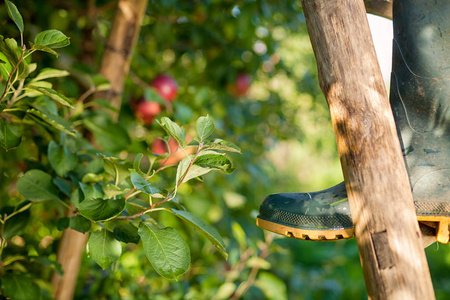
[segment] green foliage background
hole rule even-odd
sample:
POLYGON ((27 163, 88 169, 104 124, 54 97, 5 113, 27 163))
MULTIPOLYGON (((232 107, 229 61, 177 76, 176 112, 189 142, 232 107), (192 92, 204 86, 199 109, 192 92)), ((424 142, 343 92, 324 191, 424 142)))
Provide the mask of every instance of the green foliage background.
MULTIPOLYGON (((140 245, 127 244, 118 261, 104 271, 88 257, 84 256, 74 299, 227 299, 247 285, 241 299, 366 299, 366 294, 355 240, 330 243, 320 243, 295 240, 267 234, 254 225, 259 205, 267 194, 279 192, 311 191, 326 188, 339 182, 342 178, 327 106, 318 85, 316 67, 299 1, 213 1, 150 0, 148 5, 124 94, 120 122, 131 134, 131 148, 137 151, 165 133, 156 123, 148 127, 136 124, 132 108, 137 99, 145 95, 146 84, 159 73, 169 73, 179 83, 179 93, 172 110, 166 109, 160 117, 167 116, 186 126, 189 135, 195 131, 195 119, 208 113, 216 122, 216 135, 237 144, 242 150, 243 155, 232 155, 238 169, 231 175, 213 174, 201 182, 180 187, 177 200, 217 229, 224 239, 230 257, 226 262, 209 242, 190 227, 183 226, 174 215, 162 211, 157 220, 178 230, 191 248, 191 269, 178 281, 169 281, 159 276, 150 266, 140 245), (252 88, 245 97, 233 97, 228 88, 242 72, 253 77, 252 88), (258 271, 252 283, 247 281, 254 271, 258 271), (258 52, 258 46, 267 50, 258 52)), ((62 1, 24 0, 15 2, 25 21, 24 40, 31 40, 37 32, 47 29, 58 29, 71 38, 71 45, 61 50, 59 59, 42 53, 34 53, 34 58, 42 67, 55 67, 68 70, 72 75, 53 84, 69 98, 78 99, 90 86, 86 79, 96 74, 113 18, 115 1, 62 1)), ((13 239, 8 248, 9 253, 36 254, 48 260, 27 263, 28 273, 42 289, 41 299, 49 299, 48 291, 52 270, 59 267, 54 263, 61 232, 57 229, 58 207, 47 204, 34 204, 28 215, 17 221, 29 224, 21 233, 22 240, 13 239)), ((1 150, 1 207, 12 205, 16 198, 9 185, 22 172, 39 165, 35 143, 27 142, 21 148, 7 152, 1 150)), ((450 295, 450 249, 447 244, 439 247, 430 246, 427 251, 437 299, 447 299, 450 295)), ((17 29, 2 6, 0 10, 0 27, 4 36, 19 38, 17 29)), ((170 180, 170 175, 160 178, 162 182, 170 180)), ((116 153, 122 152, 119 144, 116 153)))

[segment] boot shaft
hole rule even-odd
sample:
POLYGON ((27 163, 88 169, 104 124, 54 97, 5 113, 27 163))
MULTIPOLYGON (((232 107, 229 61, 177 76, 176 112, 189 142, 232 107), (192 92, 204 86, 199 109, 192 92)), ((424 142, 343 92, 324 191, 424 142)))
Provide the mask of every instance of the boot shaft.
POLYGON ((450 215, 450 197, 450 1, 446 0, 427 1, 419 0, 396 0, 394 4, 394 29, 393 62, 390 99, 403 151, 418 212, 428 212, 445 211, 450 215))

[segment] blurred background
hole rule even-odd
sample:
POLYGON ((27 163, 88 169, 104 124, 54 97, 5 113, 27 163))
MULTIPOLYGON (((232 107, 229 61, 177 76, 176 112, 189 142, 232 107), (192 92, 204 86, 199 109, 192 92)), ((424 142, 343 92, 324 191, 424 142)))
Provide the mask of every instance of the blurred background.
MULTIPOLYGON (((191 247, 192 267, 179 281, 168 281, 159 277, 150 266, 139 246, 127 246, 121 258, 110 268, 102 270, 88 258, 84 257, 74 299, 367 299, 356 241, 316 242, 297 240, 271 234, 256 227, 255 222, 260 204, 268 194, 282 192, 310 192, 327 188, 343 180, 327 105, 318 85, 316 65, 299 0, 243 0, 239 1, 217 0, 150 0, 146 12, 126 83, 120 117, 134 143, 144 141, 150 145, 164 133, 156 123, 136 125, 135 106, 142 98, 151 102, 152 93, 145 93, 154 78, 160 74, 167 74, 178 83, 178 96, 169 106, 163 106, 156 119, 167 116, 186 127, 188 132, 195 132, 195 121, 199 116, 209 114, 216 121, 217 135, 234 143, 242 149, 242 155, 232 155, 238 170, 231 175, 213 174, 201 182, 181 186, 177 200, 218 229, 227 244, 229 256, 227 261, 213 251, 214 247, 195 231, 184 227, 171 215, 162 213, 160 217, 166 226, 172 226, 181 232, 191 247)), ((96 74, 113 18, 116 1, 102 0, 20 0, 15 2, 25 21, 25 40, 32 40, 37 31, 52 28, 60 30, 71 38, 71 45, 62 50, 59 60, 44 54, 35 54, 35 59, 43 66, 67 69, 73 75, 57 83, 58 89, 76 100, 89 88, 83 80, 96 74)), ((33 226, 26 238, 27 251, 35 251, 52 259, 62 232, 55 229, 53 216, 44 214, 43 218, 31 220, 33 226), (41 242, 47 236, 52 236, 51 242, 43 246, 41 242)), ((450 299, 450 246, 433 244, 426 249, 437 299, 450 299)), ((387 88, 389 81, 392 26, 390 21, 370 15, 369 19, 387 88)), ((0 11, 1 35, 18 38, 18 33, 3 7, 0 11)), ((43 207, 36 207, 31 213, 42 216, 43 207)), ((2 163, 3 169, 11 166, 2 163)))

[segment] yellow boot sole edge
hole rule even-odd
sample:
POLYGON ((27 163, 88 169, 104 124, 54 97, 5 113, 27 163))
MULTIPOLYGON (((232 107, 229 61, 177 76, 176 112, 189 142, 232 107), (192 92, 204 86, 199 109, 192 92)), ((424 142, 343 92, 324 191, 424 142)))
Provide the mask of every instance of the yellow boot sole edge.
MULTIPOLYGON (((334 241, 352 238, 354 237, 354 228, 329 230, 310 230, 295 228, 257 218, 256 221, 257 226, 263 229, 293 238, 305 240, 322 241, 334 241)), ((436 228, 436 239, 439 243, 446 244, 449 242, 450 232, 449 233, 450 218, 443 216, 417 216, 417 220, 428 226, 436 228)))
POLYGON ((345 229, 325 230, 308 230, 290 227, 257 218, 256 221, 257 226, 266 230, 290 237, 304 240, 323 241, 335 241, 344 239, 348 239, 354 237, 354 228, 345 229))

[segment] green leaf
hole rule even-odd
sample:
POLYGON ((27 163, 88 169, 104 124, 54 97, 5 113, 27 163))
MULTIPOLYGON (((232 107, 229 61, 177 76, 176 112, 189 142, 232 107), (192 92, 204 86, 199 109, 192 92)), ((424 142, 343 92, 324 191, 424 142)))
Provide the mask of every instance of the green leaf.
POLYGON ((144 98, 148 101, 154 101, 159 103, 162 104, 164 103, 164 100, 160 95, 155 88, 151 87, 149 88, 144 89, 144 98))
POLYGON ((83 183, 79 183, 79 184, 84 196, 84 200, 89 200, 101 198, 103 199, 105 196, 102 189, 99 185, 95 185, 83 183))
POLYGON ((241 250, 242 250, 246 249, 247 245, 246 235, 244 230, 243 229, 240 224, 234 221, 233 223, 232 221, 232 233, 239 245, 241 250))
POLYGON ((119 183, 130 176, 129 165, 130 164, 128 164, 122 160, 115 157, 107 156, 100 154, 100 155, 103 160, 103 166, 106 173, 111 175, 115 178, 114 179, 118 178, 119 183))
POLYGON ((10 18, 14 21, 18 28, 21 34, 23 34, 24 28, 23 20, 22 17, 17 8, 11 1, 5 0, 6 5, 7 7, 7 11, 10 18))
POLYGON ((138 173, 134 169, 130 169, 131 175, 131 180, 134 186, 139 190, 149 195, 159 194, 162 192, 161 191, 153 186, 147 181, 138 173))
POLYGON ((70 39, 61 32, 53 29, 54 30, 47 30, 40 33, 35 37, 34 43, 30 43, 31 45, 31 49, 34 50, 42 51, 50 53, 58 57, 58 53, 52 49, 61 48, 70 45, 70 39))
POLYGON ((65 96, 61 94, 50 88, 42 87, 32 85, 28 85, 24 88, 26 89, 30 89, 35 90, 47 96, 51 99, 63 105, 71 108, 75 108, 70 100, 65 96))
POLYGON ((78 215, 70 218, 69 224, 70 228, 79 232, 83 233, 88 232, 91 227, 91 221, 83 217, 83 216, 78 215))
POLYGON ((44 126, 50 126, 55 129, 66 133, 72 136, 75 136, 74 130, 71 127, 69 122, 60 116, 49 113, 45 113, 39 110, 32 108, 34 109, 29 109, 27 112, 32 119, 37 122, 43 125, 44 126))
POLYGON ((138 244, 140 239, 140 237, 138 233, 138 228, 131 224, 130 222, 126 221, 115 221, 114 223, 116 226, 113 231, 117 239, 125 243, 133 243, 138 244))
POLYGON ((246 262, 246 266, 250 268, 257 267, 260 269, 264 269, 267 270, 271 268, 271 263, 266 260, 262 258, 257 256, 252 256, 254 257, 250 257, 246 262))
MULTIPOLYGON (((13 39, 5 39, 1 34, 0 36, 0 50, 11 66, 11 72, 12 70, 17 64, 19 60, 21 55, 21 51, 17 44, 17 42, 13 39)), ((20 74, 20 69, 19 71, 20 74)), ((20 68, 20 64, 19 67, 20 68)))
POLYGON ((236 168, 233 165, 231 161, 225 154, 212 151, 206 151, 197 156, 193 164, 201 167, 205 168, 223 171, 224 173, 229 174, 233 173, 236 168))
POLYGON ((110 115, 96 115, 96 116, 83 119, 83 122, 87 129, 89 129, 93 133, 97 143, 107 150, 114 152, 120 151, 126 148, 131 142, 127 132, 123 126, 119 123, 115 122, 111 119, 110 115))
POLYGON ((97 183, 104 180, 104 178, 105 178, 103 174, 87 173, 83 176, 83 177, 81 181, 83 183, 97 183))
POLYGON ((258 277, 258 278, 255 282, 255 286, 262 290, 267 298, 264 299, 273 300, 288 300, 288 295, 286 285, 284 282, 275 275, 267 272, 261 272, 258 277))
POLYGON ((43 256, 31 256, 30 259, 31 262, 37 262, 47 268, 51 268, 51 269, 56 271, 58 274, 62 276, 63 275, 62 266, 58 263, 56 261, 52 260, 47 257, 43 256))
MULTIPOLYGON (((103 159, 98 158, 96 157, 97 158, 92 158, 92 160, 86 165, 80 166, 81 168, 81 172, 84 173, 90 173, 99 174, 104 172, 104 164, 103 159)), ((90 144, 89 144, 85 146, 90 146, 90 144)), ((98 150, 94 150, 95 153, 98 150)))
POLYGON ((102 190, 103 188, 103 191, 106 195, 109 198, 113 198, 126 192, 130 190, 128 189, 122 190, 121 188, 110 183, 106 183, 108 184, 103 185, 102 190))
MULTIPOLYGON (((20 234, 25 230, 29 220, 30 220, 30 213, 29 209, 15 215, 10 218, 9 217, 5 223, 4 222, 3 233, 3 238, 8 239, 20 234)), ((8 215, 13 213, 15 211, 10 207, 4 207, 1 212, 2 218, 5 213, 8 215)))
POLYGON ((70 197, 70 202, 76 207, 78 207, 80 203, 84 200, 83 194, 80 190, 80 188, 76 188, 72 193, 70 197))
POLYGON ((70 45, 70 39, 65 35, 61 32, 59 30, 51 29, 52 30, 47 30, 39 33, 35 38, 34 43, 36 45, 44 46, 52 49, 57 48, 61 48, 70 45))
MULTIPOLYGON (((119 111, 116 107, 112 106, 110 102, 108 100, 104 99, 95 99, 97 100, 93 100, 92 102, 104 108, 112 111, 113 112, 118 113, 119 111)), ((96 90, 99 91, 99 89, 96 90)))
MULTIPOLYGON (((42 95, 42 93, 36 90, 32 89, 25 89, 21 96, 24 97, 37 97, 42 95)), ((45 81, 35 81, 34 83, 33 81, 33 86, 37 87, 48 88, 52 88, 53 86, 53 84, 49 82, 45 81)), ((32 103, 34 104, 36 103, 32 103)), ((32 105, 34 106, 36 105, 32 105)))
POLYGON ((59 219, 58 220, 56 225, 57 229, 57 230, 62 231, 68 228, 70 223, 70 219, 67 217, 63 217, 59 219))
POLYGON ((49 53, 55 55, 57 57, 60 55, 54 50, 48 47, 42 45, 36 44, 30 42, 31 48, 33 50, 35 50, 49 53))
POLYGON ((140 167, 141 161, 144 155, 142 153, 138 153, 135 158, 133 163, 133 167, 141 176, 145 176, 145 174, 141 171, 140 167))
MULTIPOLYGON (((19 54, 18 52, 19 56, 17 56, 17 50, 19 50, 18 47, 13 49, 11 49, 2 35, 0 35, 0 50, 4 57, 5 57, 12 67, 13 68, 17 63, 20 56, 20 52, 19 54)), ((16 45, 17 47, 17 42, 16 45)), ((10 73, 12 70, 11 68, 11 70, 10 73)))
POLYGON ((217 150, 230 152, 241 153, 241 149, 239 147, 232 143, 221 139, 216 139, 211 143, 206 144, 204 149, 217 150))
POLYGON ((178 165, 177 169, 176 182, 179 183, 183 183, 189 181, 189 180, 203 175, 211 171, 213 169, 205 168, 201 167, 197 165, 192 165, 187 174, 185 175, 187 171, 191 161, 192 158, 193 160, 193 156, 192 155, 188 157, 185 157, 178 165))
MULTIPOLYGON (((58 112, 58 106, 56 102, 45 96, 41 96, 36 99, 31 103, 32 107, 40 111, 45 114, 59 115, 58 112)), ((32 90, 28 90, 25 92, 39 93, 39 92, 32 90)), ((66 122, 70 127, 70 124, 67 120, 66 122)))
POLYGON ((192 155, 183 159, 179 164, 177 171, 177 182, 178 184, 183 176, 184 178, 181 183, 187 182, 189 180, 203 175, 213 170, 219 170, 225 172, 226 174, 230 174, 237 168, 233 166, 231 161, 225 154, 212 151, 203 151, 198 155, 193 164, 186 175, 184 175, 189 167, 190 161, 193 157, 192 155))
POLYGON ((45 68, 41 70, 41 71, 36 77, 32 79, 33 85, 37 81, 46 80, 44 79, 53 78, 64 77, 70 75, 70 74, 68 71, 50 68, 45 68))
POLYGON ((142 240, 144 251, 154 269, 164 278, 175 280, 180 276, 187 272, 190 264, 190 252, 186 243, 182 237, 175 229, 168 227, 162 229, 146 223, 141 222, 139 228, 138 232, 142 240))
POLYGON ((180 146, 185 147, 186 143, 185 140, 186 136, 186 132, 184 128, 179 126, 179 125, 172 121, 168 118, 167 117, 163 117, 160 122, 159 120, 158 122, 159 124, 180 146))
POLYGON ((33 72, 37 69, 37 63, 31 63, 29 64, 28 65, 28 72, 29 74, 33 72))
POLYGON ((122 212, 125 207, 126 202, 125 198, 121 197, 115 200, 98 198, 90 200, 85 200, 79 204, 78 209, 81 215, 93 221, 105 221, 113 218, 117 216, 122 212))
POLYGON ((48 151, 48 158, 51 165, 58 175, 62 176, 71 171, 77 166, 78 159, 77 155, 71 152, 67 147, 56 144, 53 140, 49 142, 48 151))
POLYGON ((53 181, 53 183, 57 186, 59 190, 65 194, 65 195, 70 196, 72 192, 71 184, 67 181, 59 178, 54 178, 53 181))
POLYGON ((22 134, 20 126, 18 125, 8 123, 6 119, 2 118, 0 118, 0 146, 6 150, 7 151, 16 147, 19 146, 22 140, 22 134))
POLYGON ((145 201, 139 198, 135 197, 127 200, 127 205, 130 205, 135 207, 140 210, 144 210, 145 209, 150 208, 150 205, 148 201, 145 201))
POLYGON ((215 295, 215 298, 218 299, 230 299, 236 290, 236 284, 232 282, 226 282, 221 285, 215 295))
POLYGON ((214 132, 215 128, 214 120, 211 117, 207 116, 205 117, 201 117, 197 119, 196 126, 197 132, 200 139, 200 141, 205 141, 203 140, 207 138, 214 132))
POLYGON ((0 50, 6 57, 11 65, 14 66, 18 65, 17 73, 20 79, 24 79, 29 73, 28 63, 24 60, 20 60, 22 53, 22 49, 18 45, 16 40, 11 38, 6 38, 8 39, 3 40, 3 36, 0 35, 0 50))
POLYGON ((116 240, 113 233, 104 228, 92 233, 89 238, 88 245, 90 255, 97 264, 103 269, 107 268, 119 258, 122 252, 122 247, 120 241, 116 240))
POLYGON ((55 186, 52 182, 52 177, 48 174, 40 170, 30 170, 25 173, 25 175, 18 180, 17 185, 18 191, 26 198, 31 201, 37 202, 51 200, 59 200, 59 197, 57 195, 57 190, 55 186))
POLYGON ((187 211, 172 209, 172 212, 178 217, 192 225, 214 244, 219 251, 222 256, 226 259, 228 255, 225 250, 225 244, 222 238, 215 228, 211 226, 205 222, 197 216, 187 211))
POLYGON ((8 299, 21 300, 40 299, 40 290, 38 286, 34 284, 30 278, 23 276, 25 275, 8 274, 7 276, 3 276, 1 282, 1 288, 4 296, 10 298, 8 299))
MULTIPOLYGON (((4 81, 6 82, 7 79, 13 68, 3 52, 1 52, 0 53, 0 60, 1 60, 3 65, 1 66, 0 67, 0 74, 4 81)), ((1 39, 1 35, 0 37, 0 45, 1 46, 3 42, 1 39)), ((0 51, 1 51, 1 47, 0 47, 0 51)), ((1 83, 1 79, 0 81, 1 83)))
POLYGON ((110 82, 109 80, 102 75, 97 73, 98 74, 92 74, 91 78, 90 79, 91 84, 95 86, 97 88, 106 84, 109 84, 110 82))

